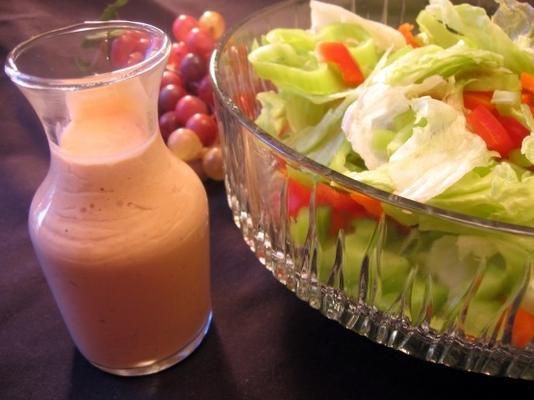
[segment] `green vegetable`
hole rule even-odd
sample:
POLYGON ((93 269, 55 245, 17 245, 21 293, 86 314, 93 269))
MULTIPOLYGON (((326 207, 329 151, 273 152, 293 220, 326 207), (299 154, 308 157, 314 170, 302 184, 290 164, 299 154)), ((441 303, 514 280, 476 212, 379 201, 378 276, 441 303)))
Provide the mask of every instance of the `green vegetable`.
POLYGON ((438 75, 445 78, 462 73, 466 74, 475 71, 482 73, 498 69, 503 66, 503 56, 486 50, 471 48, 462 43, 458 43, 448 48, 444 48, 436 45, 430 45, 418 48, 407 53, 385 68, 383 73, 385 74, 387 82, 394 85, 406 85, 414 83, 419 83, 431 76, 438 75))
POLYGON ((484 9, 467 4, 453 5, 449 0, 431 0, 429 5, 418 15, 417 20, 420 30, 425 34, 428 44, 436 44, 446 48, 456 45, 459 41, 463 41, 470 47, 489 51, 502 55, 506 67, 517 73, 525 71, 534 74, 534 67, 531 56, 516 45, 508 35, 496 24, 491 21, 484 9))
POLYGON ((286 112, 286 100, 278 94, 274 92, 265 92, 257 94, 257 99, 261 105, 261 112, 255 122, 258 126, 273 136, 277 137, 281 136, 287 123, 286 112))
POLYGON ((503 162, 489 166, 477 168, 467 173, 463 178, 439 195, 430 200, 429 204, 442 208, 453 210, 482 218, 495 219, 512 223, 527 225, 534 225, 534 208, 530 206, 534 201, 534 175, 529 171, 507 162, 503 162))
POLYGON ((341 91, 346 88, 339 74, 329 64, 323 63, 317 66, 311 57, 305 57, 297 53, 293 47, 287 44, 278 43, 276 44, 271 44, 260 47, 249 54, 249 60, 259 77, 270 80, 280 89, 287 89, 299 94, 326 95, 341 91))
POLYGON ((371 145, 376 152, 381 152, 386 153, 386 150, 393 139, 396 137, 397 133, 391 130, 383 129, 376 129, 373 133, 372 142, 371 140, 371 145))
POLYGON ((524 139, 522 144, 521 151, 522 155, 524 155, 527 160, 532 164, 534 164, 534 137, 531 133, 528 137, 524 139))
MULTIPOLYGON (((291 237, 297 246, 304 246, 309 230, 309 207, 304 207, 300 209, 295 221, 291 223, 290 228, 291 237)), ((315 221, 316 223, 317 235, 319 243, 326 243, 329 241, 328 236, 328 231, 331 219, 331 209, 328 207, 323 207, 319 206, 316 210, 315 221)))
POLYGON ((343 42, 350 46, 356 44, 369 40, 371 36, 361 27, 352 23, 333 23, 325 26, 320 29, 315 36, 315 41, 328 41, 343 42))
POLYGON ((300 29, 285 29, 281 28, 272 30, 265 35, 265 39, 267 44, 288 44, 295 49, 296 53, 306 53, 315 49, 315 41, 312 34, 307 31, 300 29))
POLYGON ((503 90, 517 92, 521 91, 521 84, 518 75, 502 69, 491 71, 477 71, 473 73, 463 75, 463 79, 466 81, 465 84, 464 89, 468 91, 488 91, 503 90))
POLYGON ((366 76, 370 73, 378 61, 378 53, 374 42, 369 33, 363 28, 353 23, 332 23, 324 26, 315 33, 299 29, 275 29, 267 33, 262 40, 262 45, 254 48, 249 55, 249 60, 258 75, 264 79, 271 80, 279 90, 283 89, 308 98, 317 103, 322 103, 345 97, 342 93, 350 88, 346 86, 335 66, 317 59, 315 52, 316 45, 320 42, 325 41, 343 42, 366 76), (334 94, 335 98, 323 98, 334 94))
POLYGON ((378 61, 378 54, 375 46, 373 40, 368 40, 355 47, 349 47, 349 51, 351 55, 357 62, 361 70, 365 77, 369 76, 376 65, 378 61))
POLYGON ((519 48, 532 55, 534 45, 533 41, 534 37, 534 8, 526 2, 521 2, 514 0, 495 0, 500 5, 492 17, 492 21, 500 27, 514 42, 519 48))

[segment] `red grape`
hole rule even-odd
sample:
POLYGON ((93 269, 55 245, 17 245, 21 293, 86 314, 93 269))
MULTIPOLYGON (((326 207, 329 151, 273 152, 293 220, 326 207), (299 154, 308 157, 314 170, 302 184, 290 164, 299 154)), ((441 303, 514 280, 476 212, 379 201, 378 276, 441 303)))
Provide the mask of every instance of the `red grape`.
POLYGON ((125 32, 118 37, 113 40, 111 46, 111 62, 114 67, 123 67, 127 65, 130 54, 134 51, 137 41, 132 35, 125 32))
POLYGON ((185 41, 189 49, 193 52, 203 57, 208 60, 210 56, 215 45, 215 42, 212 36, 206 31, 197 27, 192 29, 188 34, 185 41))
POLYGON ((213 90, 209 76, 210 75, 206 75, 200 82, 197 87, 197 96, 202 100, 208 105, 213 108, 213 90))
POLYGON ((127 39, 127 40, 132 42, 133 47, 130 52, 138 52, 142 53, 144 59, 146 54, 146 53, 150 45, 150 38, 148 34, 144 32, 132 30, 123 32, 122 36, 126 36, 128 38, 123 38, 123 40, 127 39))
POLYGON ((142 39, 149 39, 149 34, 145 32, 137 30, 129 30, 124 32, 125 35, 129 35, 134 41, 138 42, 142 39))
POLYGON ((204 146, 210 146, 214 142, 217 137, 217 125, 215 119, 211 116, 204 113, 197 113, 188 119, 186 124, 186 128, 193 130, 199 137, 204 146))
POLYGON ((160 130, 164 140, 167 141, 168 136, 178 127, 178 123, 176 113, 172 111, 168 111, 159 117, 159 122, 160 130))
POLYGON ((198 21, 194 17, 181 14, 174 20, 172 28, 173 34, 178 41, 185 41, 186 37, 192 29, 198 26, 198 21))
POLYGON ((189 50, 184 42, 172 43, 169 59, 168 62, 168 67, 176 71, 178 71, 180 67, 182 61, 186 55, 189 51, 189 50))
POLYGON ((198 97, 198 87, 200 83, 200 81, 188 81, 185 83, 185 87, 189 94, 194 95, 198 97))
POLYGON ((198 22, 200 28, 206 31, 215 39, 220 38, 224 32, 225 28, 225 23, 224 19, 221 14, 215 11, 205 11, 199 19, 198 22))
POLYGON ((147 51, 150 45, 150 40, 146 37, 140 37, 137 41, 135 48, 135 50, 141 52, 144 56, 147 51))
POLYGON ((130 66, 137 64, 144 60, 144 53, 142 53, 139 51, 135 51, 131 53, 130 53, 128 57, 127 65, 130 66))
POLYGON ((180 99, 176 105, 175 111, 178 121, 180 125, 185 125, 192 116, 198 113, 204 114, 208 112, 208 109, 206 105, 202 100, 195 96, 190 95, 186 95, 180 99))
POLYGON ((163 73, 161 82, 160 87, 162 88, 167 85, 172 84, 180 86, 182 86, 182 81, 180 75, 174 71, 170 70, 165 70, 163 73))
MULTIPOLYGON (((218 128, 215 116, 211 114, 214 103, 212 84, 207 73, 209 60, 215 46, 215 41, 224 33, 225 25, 224 17, 214 11, 205 11, 199 20, 187 15, 180 15, 173 21, 172 32, 178 42, 172 45, 167 67, 162 76, 158 101, 160 131, 170 150, 178 157, 190 164, 201 178, 205 179, 207 173, 212 179, 219 180, 223 179, 223 163, 218 141, 218 128)), ((140 62, 150 47, 156 45, 146 37, 137 37, 139 32, 132 32, 133 47, 129 47, 127 38, 124 44, 117 42, 118 60, 131 63, 140 62), (125 57, 122 53, 124 46, 128 50, 125 57)))
POLYGON ((202 166, 204 171, 209 178, 220 181, 224 179, 224 166, 221 149, 218 147, 213 147, 204 154, 202 161, 202 166))
POLYGON ((159 95, 158 99, 158 103, 159 111, 163 113, 174 110, 178 101, 187 94, 186 93, 183 87, 173 84, 168 84, 161 89, 159 95))
POLYGON ((205 74, 207 69, 206 62, 202 58, 197 55, 193 53, 188 53, 181 62, 180 67, 180 71, 182 79, 186 82, 193 82, 198 80, 202 78, 205 74))

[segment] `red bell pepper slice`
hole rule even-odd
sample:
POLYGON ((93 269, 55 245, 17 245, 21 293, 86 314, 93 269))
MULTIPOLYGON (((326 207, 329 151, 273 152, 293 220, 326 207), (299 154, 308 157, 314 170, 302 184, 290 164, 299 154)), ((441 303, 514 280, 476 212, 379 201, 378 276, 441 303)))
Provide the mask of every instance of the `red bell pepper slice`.
POLYGON ((343 81, 350 86, 356 86, 362 83, 365 78, 357 62, 353 58, 348 49, 347 46, 340 42, 320 42, 317 47, 318 54, 324 61, 335 64, 339 68, 343 81))
POLYGON ((529 74, 525 72, 522 72, 520 76, 521 84, 523 89, 531 93, 534 93, 534 75, 529 74))
POLYGON ((414 28, 414 25, 409 23, 404 23, 399 26, 398 30, 403 36, 407 44, 415 48, 421 47, 421 45, 417 39, 415 37, 412 32, 414 28))
MULTIPOLYGON (((366 196, 355 193, 350 194, 341 192, 323 183, 318 183, 316 187, 316 207, 329 207, 331 211, 330 220, 329 232, 331 236, 336 236, 340 229, 346 230, 350 228, 352 221, 356 218, 379 218, 382 213, 382 209, 379 201, 366 196)), ((311 199, 311 189, 304 185, 293 179, 289 178, 287 190, 287 210, 290 218, 296 218, 302 208, 308 207, 311 199)))
POLYGON ((323 183, 319 183, 317 186, 316 193, 317 205, 326 205, 332 207, 334 210, 345 211, 352 214, 359 214, 357 215, 365 214, 364 210, 359 204, 352 200, 349 195, 338 191, 327 185, 323 183))
POLYGON ((356 218, 364 218, 367 216, 363 210, 359 214, 355 214, 345 210, 339 210, 332 208, 331 211, 330 220, 329 233, 331 237, 336 237, 340 230, 342 229, 346 232, 350 231, 352 222, 356 218))
POLYGON ((503 116, 497 114, 496 116, 499 121, 505 128, 514 145, 514 148, 518 148, 521 147, 523 139, 530 134, 529 129, 522 125, 519 121, 514 118, 510 116, 503 116))
POLYGON ((488 109, 495 110, 495 105, 490 102, 493 96, 493 92, 475 91, 463 91, 463 97, 464 107, 469 110, 472 110, 481 105, 488 109))
POLYGON ((306 207, 310 204, 311 193, 310 189, 297 181, 293 179, 288 179, 287 194, 287 208, 288 216, 292 218, 296 218, 301 208, 306 207))
POLYGON ((354 192, 349 195, 354 201, 360 205, 372 216, 376 218, 380 218, 383 213, 383 209, 380 201, 360 193, 354 192))
POLYGON ((523 90, 521 96, 521 102, 529 106, 532 113, 534 116, 534 93, 532 93, 524 89, 523 90))
POLYGON ((512 343, 519 348, 523 348, 527 346, 534 338, 534 314, 529 313, 524 308, 519 308, 516 314, 513 326, 512 333, 512 343))
POLYGON ((521 95, 521 102, 530 106, 533 106, 534 104, 534 94, 530 93, 526 91, 523 91, 521 95))
POLYGON ((354 218, 364 218, 369 216, 366 210, 359 204, 354 201, 348 194, 340 192, 323 183, 318 183, 316 190, 316 197, 317 205, 322 206, 327 206, 331 208, 331 213, 329 230, 330 236, 336 236, 341 229, 347 231, 350 227, 354 218))
POLYGON ((480 136, 486 143, 488 149, 497 151, 502 157, 506 157, 511 150, 515 147, 513 142, 508 133, 504 127, 493 113, 485 107, 480 104, 467 115, 467 121, 473 132, 480 136))

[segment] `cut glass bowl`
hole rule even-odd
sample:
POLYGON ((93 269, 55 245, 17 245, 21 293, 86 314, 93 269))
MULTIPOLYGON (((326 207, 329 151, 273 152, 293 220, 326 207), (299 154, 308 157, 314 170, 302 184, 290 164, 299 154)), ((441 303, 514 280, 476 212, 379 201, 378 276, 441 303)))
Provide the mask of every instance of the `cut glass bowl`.
MULTIPOLYGON (((480 219, 414 202, 352 180, 303 156, 260 129, 254 122, 260 110, 254 95, 273 88, 272 84, 257 78, 246 57, 257 39, 272 29, 279 27, 310 28, 309 2, 294 0, 277 4, 256 13, 227 33, 215 53, 211 65, 226 173, 225 181, 229 206, 247 244, 276 279, 326 317, 337 321, 345 327, 376 342, 428 361, 486 374, 534 380, 534 341, 519 340, 514 327, 523 303, 532 293, 531 283, 534 228, 480 219), (327 205, 370 198, 380 201, 383 212, 375 207, 370 218, 353 218, 353 214, 335 230, 325 230, 324 218, 339 218, 340 212, 327 205), (466 240, 496 250, 484 256, 458 253, 466 240), (294 201, 306 201, 306 207, 296 214, 294 201)), ((404 22, 413 22, 417 13, 427 3, 422 1, 338 1, 334 2, 365 17, 385 22, 395 27, 404 22)), ((486 5, 494 6, 493 2, 477 2, 486 5)))

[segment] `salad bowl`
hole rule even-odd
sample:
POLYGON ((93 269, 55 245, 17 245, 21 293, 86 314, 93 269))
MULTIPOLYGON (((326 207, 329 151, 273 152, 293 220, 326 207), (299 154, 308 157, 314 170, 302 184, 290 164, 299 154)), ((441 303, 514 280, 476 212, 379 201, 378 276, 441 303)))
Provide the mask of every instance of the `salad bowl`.
MULTIPOLYGON (((378 343, 428 361, 478 373, 534 380, 534 341, 531 334, 534 293, 532 258, 534 250, 534 227, 524 223, 480 216, 464 207, 451 207, 417 201, 352 178, 321 162, 263 128, 274 119, 259 122, 266 104, 258 94, 278 91, 270 79, 262 79, 251 63, 249 55, 261 45, 264 36, 275 27, 309 29, 311 22, 309 1, 290 0, 259 11, 227 33, 212 58, 211 68, 226 171, 225 182, 229 206, 247 244, 276 279, 309 305, 345 327, 378 343)), ((422 1, 339 1, 332 2, 365 17, 396 27, 407 22, 414 23, 417 13, 427 5, 422 1)), ((475 2, 491 11, 496 8, 494 2, 475 2)))

